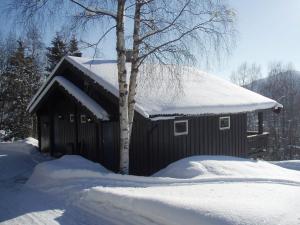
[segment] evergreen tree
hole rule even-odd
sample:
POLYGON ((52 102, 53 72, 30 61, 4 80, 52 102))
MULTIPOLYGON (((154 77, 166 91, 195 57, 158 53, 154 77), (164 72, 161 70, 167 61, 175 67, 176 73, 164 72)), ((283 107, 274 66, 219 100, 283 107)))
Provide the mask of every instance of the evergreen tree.
POLYGON ((69 43, 69 50, 68 48, 69 55, 74 56, 82 57, 81 56, 82 53, 79 50, 78 46, 78 42, 75 35, 73 35, 69 43))
POLYGON ((2 120, 1 129, 11 134, 12 137, 21 138, 27 137, 32 134, 33 120, 26 110, 28 104, 33 95, 39 87, 41 82, 41 73, 40 66, 31 51, 29 46, 25 46, 24 41, 18 39, 17 46, 13 52, 8 57, 7 66, 1 77, 1 94, 3 100, 1 110, 2 120))
POLYGON ((68 54, 68 49, 67 44, 64 40, 62 36, 57 33, 56 34, 56 35, 52 41, 51 40, 51 44, 52 46, 47 48, 47 52, 48 51, 46 55, 47 55, 48 65, 46 69, 47 71, 51 72, 59 61, 66 55, 68 54))

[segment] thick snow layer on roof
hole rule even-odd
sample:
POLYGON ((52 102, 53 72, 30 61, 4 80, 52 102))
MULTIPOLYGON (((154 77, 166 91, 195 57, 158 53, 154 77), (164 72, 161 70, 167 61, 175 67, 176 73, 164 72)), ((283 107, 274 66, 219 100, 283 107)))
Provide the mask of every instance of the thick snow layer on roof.
MULTIPOLYGON (((188 115, 207 114, 214 114, 235 113, 274 108, 283 107, 280 104, 273 100, 233 84, 218 77, 206 73, 190 67, 177 67, 154 65, 144 65, 141 69, 138 81, 138 89, 136 99, 136 110, 146 116, 178 114, 188 115)), ((97 82, 106 89, 118 97, 118 89, 117 66, 116 61, 112 60, 103 60, 75 57, 66 57, 66 59, 76 67, 81 70, 97 82)), ((131 71, 129 62, 127 65, 127 71, 131 71)))
POLYGON ((59 76, 55 76, 51 81, 43 91, 29 108, 29 112, 32 112, 38 103, 44 96, 52 86, 55 83, 57 83, 63 87, 68 93, 74 97, 83 105, 88 109, 99 119, 104 120, 108 120, 109 118, 108 113, 96 102, 72 83, 63 77, 59 76))

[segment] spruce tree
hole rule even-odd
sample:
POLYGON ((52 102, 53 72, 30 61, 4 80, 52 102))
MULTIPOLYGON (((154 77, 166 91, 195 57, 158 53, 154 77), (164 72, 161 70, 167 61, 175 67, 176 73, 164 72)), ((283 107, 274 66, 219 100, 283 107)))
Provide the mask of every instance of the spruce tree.
POLYGON ((51 72, 57 64, 64 56, 68 54, 68 49, 67 44, 64 40, 62 36, 58 33, 56 33, 56 35, 52 41, 51 40, 51 44, 52 46, 47 48, 47 52, 48 51, 46 55, 47 55, 48 65, 46 69, 47 71, 51 72))
POLYGON ((40 66, 37 62, 32 53, 27 50, 28 48, 22 40, 18 40, 16 49, 15 49, 8 58, 7 67, 1 77, 3 88, 2 92, 4 101, 2 111, 3 114, 2 129, 11 134, 12 137, 20 138, 24 138, 32 135, 32 118, 26 110, 28 103, 41 84, 41 73, 40 66))
POLYGON ((79 50, 78 46, 78 42, 77 39, 75 35, 73 35, 69 43, 69 50, 68 48, 69 55, 74 56, 81 57, 81 53, 82 54, 79 50))

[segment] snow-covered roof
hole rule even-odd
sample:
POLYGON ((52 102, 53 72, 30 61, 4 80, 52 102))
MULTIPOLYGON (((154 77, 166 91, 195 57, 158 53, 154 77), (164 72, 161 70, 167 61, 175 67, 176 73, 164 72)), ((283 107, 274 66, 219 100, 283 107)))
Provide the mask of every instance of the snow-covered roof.
MULTIPOLYGON (((151 117, 177 115, 223 114, 236 113, 275 108, 273 109, 281 108, 282 105, 271 99, 231 83, 218 77, 190 67, 178 67, 163 65, 151 65, 147 64, 141 67, 138 79, 138 86, 135 109, 145 117, 151 117)), ((103 60, 79 57, 74 57, 68 56, 64 58, 74 66, 115 96, 119 97, 118 86, 117 65, 115 60, 103 60)), ((36 101, 40 90, 30 103, 29 107, 36 101)), ((48 79, 50 80, 59 66, 59 64, 48 79)), ((130 71, 130 63, 126 63, 127 71, 130 71)))
POLYGON ((53 85, 54 84, 56 83, 63 87, 66 91, 76 99, 89 110, 99 119, 104 120, 109 120, 109 116, 107 112, 96 102, 92 99, 86 94, 77 87, 74 84, 63 77, 59 76, 55 76, 51 81, 42 91, 33 103, 33 104, 30 105, 28 109, 30 113, 32 112, 40 101, 53 85))

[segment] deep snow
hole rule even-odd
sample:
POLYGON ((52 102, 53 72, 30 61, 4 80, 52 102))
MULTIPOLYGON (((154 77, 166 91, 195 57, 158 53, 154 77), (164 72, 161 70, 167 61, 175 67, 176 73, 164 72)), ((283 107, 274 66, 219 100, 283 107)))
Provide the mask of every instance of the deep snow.
POLYGON ((102 212, 102 206, 118 210, 129 215, 141 224, 147 224, 151 221, 157 224, 204 224, 216 224, 220 225, 231 224, 243 224, 247 225, 270 224, 300 224, 300 216, 299 212, 300 204, 300 172, 282 168, 263 161, 257 161, 225 156, 200 156, 192 157, 175 162, 152 177, 142 177, 118 175, 106 171, 100 166, 94 169, 94 164, 80 157, 64 156, 62 159, 41 164, 36 169, 27 185, 56 195, 64 193, 64 198, 69 202, 85 211, 96 215, 102 212), (72 170, 67 169, 71 162, 72 170), (51 182, 42 182, 51 178, 51 182), (91 171, 84 168, 93 167, 91 171))
MULTIPOLYGON (((152 116, 182 114, 188 115, 211 114, 218 114, 244 112, 252 111, 261 109, 280 108, 283 106, 273 100, 229 82, 218 77, 196 69, 188 67, 153 65, 146 64, 141 67, 138 79, 138 87, 136 99, 135 109, 140 113, 146 117, 152 116)), ((118 86, 117 65, 115 60, 104 60, 80 57, 66 56, 64 59, 73 65, 114 95, 119 97, 118 86)), ((63 61, 61 61, 51 74, 46 82, 39 90, 28 105, 29 111, 33 111, 37 102, 41 100, 46 90, 51 84, 55 71, 63 61)), ((127 71, 130 71, 131 63, 126 63, 127 71)))
POLYGON ((167 224, 236 225, 240 224, 251 225, 263 224, 268 225, 278 224, 289 225, 300 224, 300 171, 286 169, 267 162, 220 156, 199 156, 187 158, 176 162, 151 177, 126 176, 112 173, 100 165, 87 160, 79 156, 65 156, 57 160, 43 162, 36 166, 32 175, 24 186, 26 180, 37 163, 46 159, 24 143, 15 144, 0 144, 1 179, 0 221, 4 224, 137 224, 167 224), (18 174, 26 174, 19 184, 10 178, 15 177, 10 167, 11 163, 18 174))
MULTIPOLYGON (((116 213, 113 209, 109 209, 99 206, 102 212, 95 216, 72 205, 65 201, 63 191, 60 195, 56 196, 49 193, 41 192, 36 187, 28 188, 25 184, 27 180, 30 176, 35 166, 40 162, 50 160, 51 158, 36 151, 34 146, 37 146, 37 140, 30 138, 25 140, 12 143, 0 143, 0 225, 55 225, 59 224, 68 225, 105 225, 122 224, 126 225, 131 224, 122 219, 117 216, 119 212, 116 213)), ((61 186, 64 191, 63 182, 61 186)), ((90 166, 89 170, 93 170, 90 166)), ((85 164, 81 166, 87 166, 85 164)))

